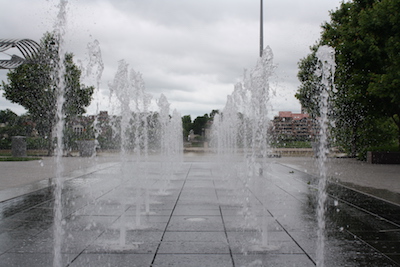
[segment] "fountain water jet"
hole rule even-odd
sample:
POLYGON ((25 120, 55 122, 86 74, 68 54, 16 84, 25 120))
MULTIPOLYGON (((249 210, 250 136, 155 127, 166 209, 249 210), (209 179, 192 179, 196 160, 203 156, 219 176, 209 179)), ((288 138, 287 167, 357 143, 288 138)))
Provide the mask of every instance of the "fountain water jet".
POLYGON ((170 104, 165 96, 161 94, 160 98, 157 102, 159 109, 159 114, 158 121, 159 119, 160 143, 160 148, 162 171, 162 179, 164 183, 157 194, 160 195, 169 195, 168 191, 172 177, 174 172, 178 166, 175 164, 179 164, 182 160, 183 137, 182 136, 182 123, 180 113, 174 110, 171 117, 170 112, 170 104))
POLYGON ((320 130, 317 157, 317 162, 319 170, 318 197, 317 219, 318 221, 317 242, 316 263, 318 267, 324 267, 325 229, 325 221, 326 203, 327 195, 326 191, 327 179, 327 174, 326 165, 327 155, 329 151, 328 144, 329 110, 329 105, 331 94, 334 90, 334 77, 336 64, 335 63, 335 51, 332 47, 326 46, 321 46, 316 53, 319 65, 315 73, 317 77, 320 77, 321 81, 319 88, 320 95, 318 101, 320 113, 319 124, 320 130))
POLYGON ((273 54, 270 48, 266 47, 263 52, 262 56, 258 61, 254 69, 250 71, 245 71, 243 82, 236 85, 233 94, 228 97, 227 103, 221 115, 216 117, 214 124, 213 135, 214 135, 212 143, 216 150, 223 165, 229 160, 230 155, 235 154, 239 155, 242 151, 246 163, 245 172, 245 177, 242 183, 244 187, 243 213, 245 218, 246 227, 253 227, 254 222, 258 222, 257 218, 261 217, 261 220, 256 227, 261 231, 261 243, 253 246, 251 250, 261 251, 274 250, 278 248, 268 243, 268 220, 270 215, 266 207, 268 203, 268 196, 262 192, 262 188, 268 187, 268 164, 267 159, 269 155, 268 129, 270 122, 269 114, 270 106, 270 98, 271 90, 269 82, 275 68, 273 64, 273 54), (253 198, 251 195, 256 192, 257 197, 253 198))
MULTIPOLYGON (((150 138, 153 146, 152 149, 159 150, 161 157, 161 170, 160 177, 168 184, 175 170, 177 162, 182 161, 182 152, 183 148, 182 137, 182 126, 181 117, 178 112, 174 111, 171 117, 169 113, 169 102, 163 94, 158 101, 159 112, 152 115, 149 111, 149 108, 152 97, 145 92, 145 87, 143 79, 140 73, 128 69, 128 65, 125 61, 121 60, 113 82, 109 85, 110 89, 110 98, 116 100, 115 106, 119 107, 121 112, 120 121, 120 126, 117 130, 121 138, 121 149, 120 158, 122 163, 121 168, 121 186, 126 191, 126 195, 117 197, 121 198, 122 212, 120 219, 120 234, 119 249, 135 249, 137 246, 126 245, 126 238, 127 228, 132 229, 144 229, 148 226, 142 224, 141 218, 142 214, 143 198, 145 209, 144 214, 149 215, 153 213, 150 210, 150 180, 148 179, 149 173, 149 150, 150 138), (130 204, 129 199, 135 204, 135 224, 128 224, 125 213, 130 204)), ((161 191, 166 191, 165 186, 161 191)))
MULTIPOLYGON (((96 114, 98 115, 100 111, 99 109, 100 101, 100 92, 101 79, 104 68, 104 66, 101 53, 100 44, 98 40, 94 40, 92 43, 88 43, 87 48, 89 58, 86 69, 84 70, 85 76, 91 80, 90 83, 95 84, 95 95, 94 97, 96 105, 96 114)), ((95 142, 98 143, 98 138, 101 131, 101 127, 99 127, 98 116, 95 116, 95 119, 92 125, 94 129, 95 138, 95 142)), ((93 156, 96 155, 96 147, 94 147, 93 156)))
POLYGON ((57 53, 58 57, 55 63, 53 76, 54 86, 57 91, 56 114, 56 123, 53 131, 57 140, 55 152, 56 170, 56 175, 54 193, 54 229, 53 234, 54 238, 53 255, 53 266, 57 267, 62 266, 61 250, 63 237, 63 228, 62 199, 62 193, 64 178, 62 174, 63 170, 62 160, 63 152, 63 142, 64 120, 64 113, 63 108, 65 100, 64 96, 65 92, 65 82, 64 78, 66 71, 64 62, 65 58, 64 43, 64 39, 67 21, 66 18, 66 11, 67 1, 63 0, 60 0, 59 11, 54 29, 55 37, 57 41, 57 53))
MULTIPOLYGON (((121 197, 122 213, 120 220, 120 240, 119 244, 121 248, 126 249, 126 231, 127 225, 125 212, 126 212, 128 201, 132 197, 129 188, 135 188, 135 196, 136 216, 134 229, 142 229, 141 220, 142 192, 144 186, 148 191, 147 180, 147 172, 146 165, 141 163, 147 160, 148 154, 148 124, 147 120, 148 116, 148 108, 151 98, 145 91, 144 82, 140 73, 135 72, 132 68, 129 73, 128 65, 125 61, 121 60, 113 82, 110 86, 111 96, 115 95, 117 99, 118 105, 121 109, 121 121, 119 130, 121 139, 121 150, 120 157, 122 162, 121 169, 121 186, 124 186, 126 195, 121 197), (131 172, 127 172, 131 163, 128 160, 133 155, 133 162, 132 167, 135 169, 131 172), (143 185, 139 178, 144 178, 146 185, 143 185), (129 151, 134 151, 131 156, 129 151), (132 176, 133 172, 136 176, 132 176)), ((149 212, 148 198, 146 198, 146 210, 149 212)))

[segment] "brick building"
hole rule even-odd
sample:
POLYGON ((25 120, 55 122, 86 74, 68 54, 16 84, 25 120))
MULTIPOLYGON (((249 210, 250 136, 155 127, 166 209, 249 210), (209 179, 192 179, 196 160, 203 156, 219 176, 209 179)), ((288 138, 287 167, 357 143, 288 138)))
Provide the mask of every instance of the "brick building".
POLYGON ((317 124, 307 113, 293 113, 289 111, 280 111, 278 116, 275 116, 272 122, 272 128, 271 132, 275 140, 297 140, 306 141, 313 140, 316 134, 318 129, 317 124))

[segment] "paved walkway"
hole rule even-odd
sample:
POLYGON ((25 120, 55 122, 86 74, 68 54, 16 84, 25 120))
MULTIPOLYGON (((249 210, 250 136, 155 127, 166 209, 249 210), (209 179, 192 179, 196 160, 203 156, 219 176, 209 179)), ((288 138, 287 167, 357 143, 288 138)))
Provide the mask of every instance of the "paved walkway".
MULTIPOLYGON (((56 176, 57 164, 54 157, 43 157, 39 160, 31 161, 21 161, 17 162, 5 161, 0 161, 0 202, 21 195, 48 187, 53 181, 56 176)), ((120 159, 118 154, 105 154, 96 158, 76 157, 62 157, 62 176, 66 179, 75 178, 102 168, 118 163, 120 159)))
MULTIPOLYGON (((381 164, 370 164, 350 158, 329 158, 327 162, 328 177, 333 181, 337 182, 349 187, 400 205, 400 164, 395 165, 381 164)), ((48 186, 51 181, 56 175, 56 163, 54 158, 44 157, 41 160, 24 162, 0 162, 0 202, 17 195, 36 190, 48 186)), ((73 157, 63 158, 63 175, 68 178, 78 177, 85 173, 89 173, 99 168, 104 168, 111 165, 116 164, 121 161, 119 154, 112 154, 104 153, 95 158, 73 157)), ((320 173, 313 157, 283 157, 274 159, 273 161, 303 172, 316 176, 320 173)), ((207 160, 207 154, 199 153, 187 153, 185 158, 188 162, 194 158, 198 161, 207 160)))
MULTIPOLYGON (((394 203, 400 205, 400 164, 371 164, 351 158, 329 158, 327 161, 327 176, 333 181, 357 190, 394 203)), ((282 164, 293 168, 299 171, 307 173, 315 176, 319 176, 319 171, 315 163, 315 159, 311 157, 284 157, 276 159, 276 161, 282 164)))
MULTIPOLYGON (((264 176, 255 176, 251 179, 246 179, 249 170, 239 161, 218 162, 216 157, 208 156, 188 155, 182 164, 172 166, 156 159, 141 164, 117 163, 114 158, 93 166, 77 168, 79 160, 66 158, 71 163, 65 165, 64 174, 69 177, 63 187, 63 229, 65 234, 61 236, 61 266, 245 266, 316 266, 316 192, 312 176, 311 159, 282 158, 273 160, 264 176)), ((397 266, 400 261, 400 224, 398 207, 365 197, 358 203, 361 195, 351 190, 338 189, 341 193, 340 198, 328 198, 325 266, 397 266), (383 214, 373 213, 358 205, 365 203, 374 207, 383 214)), ((0 266, 52 266, 55 235, 53 229, 53 202, 51 190, 43 189, 0 203, 0 266)), ((354 163, 337 162, 343 167, 354 163)))

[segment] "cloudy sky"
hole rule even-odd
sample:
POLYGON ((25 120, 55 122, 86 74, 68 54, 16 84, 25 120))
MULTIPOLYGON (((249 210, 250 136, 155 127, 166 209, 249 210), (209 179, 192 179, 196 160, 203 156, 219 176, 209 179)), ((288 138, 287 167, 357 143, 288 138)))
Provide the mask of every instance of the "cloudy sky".
MULTIPOLYGON (((172 109, 176 109, 183 115, 189 114, 194 118, 215 109, 223 109, 227 95, 231 94, 234 88, 234 84, 241 80, 243 70, 254 67, 259 55, 259 0, 84 0, 69 0, 67 6, 66 50, 75 54, 75 59, 85 62, 87 55, 87 44, 97 39, 100 44, 105 67, 98 96, 95 102, 99 101, 101 110, 109 110, 109 84, 113 79, 116 72, 119 60, 124 59, 132 69, 141 73, 146 85, 146 89, 156 101, 162 93, 167 97, 172 109)), ((264 0, 264 46, 270 46, 274 54, 274 62, 277 66, 272 85, 276 93, 272 100, 274 112, 287 111, 300 112, 300 106, 294 95, 299 84, 297 77, 297 62, 309 52, 309 47, 319 39, 321 29, 320 25, 325 21, 329 21, 329 11, 338 8, 342 0, 264 0)), ((1 13, 0 20, 0 39, 28 38, 39 41, 45 31, 52 31, 58 12, 59 0, 20 0, 16 1, 0 0, 1 13)), ((24 109, 0 97, 0 110, 8 108, 19 114, 24 113, 24 109)), ((0 70, 0 80, 6 80, 6 70, 0 70)), ((88 110, 88 114, 94 114, 97 106, 93 104, 88 110)), ((0 52, 0 59, 8 58, 6 54, 0 52)))

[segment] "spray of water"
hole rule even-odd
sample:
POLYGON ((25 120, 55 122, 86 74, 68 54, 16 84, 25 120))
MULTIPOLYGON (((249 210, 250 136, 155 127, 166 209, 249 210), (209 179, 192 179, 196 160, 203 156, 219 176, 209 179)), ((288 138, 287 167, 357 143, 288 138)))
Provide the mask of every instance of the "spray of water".
POLYGON ((325 233, 325 219, 327 194, 326 192, 327 178, 326 161, 329 150, 328 146, 329 108, 330 97, 331 93, 334 89, 335 59, 335 50, 328 46, 321 46, 316 53, 318 60, 318 67, 315 74, 321 79, 320 90, 319 108, 320 112, 319 125, 320 129, 317 159, 320 177, 318 187, 318 200, 317 217, 318 223, 317 240, 316 263, 318 267, 324 267, 325 233))
POLYGON ((121 139, 120 147, 121 149, 120 156, 122 164, 121 167, 121 184, 125 189, 125 195, 121 197, 122 215, 120 219, 120 237, 119 244, 120 248, 128 248, 126 242, 127 220, 125 213, 130 200, 133 194, 129 189, 134 188, 135 196, 134 200, 136 208, 135 213, 135 221, 134 225, 128 225, 132 228, 137 229, 145 228, 141 221, 141 214, 143 189, 145 189, 145 201, 146 213, 150 214, 149 185, 147 180, 148 172, 147 165, 145 164, 148 160, 149 140, 149 120, 150 116, 149 107, 152 97, 145 92, 145 83, 140 73, 128 68, 128 64, 121 59, 113 83, 109 84, 110 90, 110 97, 116 99, 115 106, 120 107, 120 122, 118 131, 121 139))
POLYGON ((57 142, 55 154, 56 167, 56 175, 54 193, 54 197, 55 201, 54 206, 54 229, 53 266, 57 267, 61 266, 62 259, 61 255, 61 251, 63 236, 63 231, 62 222, 63 218, 62 213, 62 192, 64 180, 62 175, 63 169, 62 161, 61 161, 63 153, 63 141, 64 119, 64 113, 63 108, 65 100, 64 98, 65 90, 65 85, 64 76, 66 71, 64 63, 65 57, 64 44, 64 40, 66 25, 67 24, 66 13, 67 1, 61 0, 59 4, 59 11, 56 22, 54 32, 57 42, 58 54, 59 58, 54 71, 53 78, 55 82, 55 90, 57 91, 56 118, 56 122, 54 131, 57 142))
POLYGON ((251 227, 257 219, 257 215, 262 218, 257 227, 261 233, 261 243, 254 248, 256 250, 268 250, 272 248, 268 243, 268 219, 269 215, 265 205, 267 204, 267 196, 262 192, 262 188, 265 188, 267 179, 267 159, 269 152, 268 133, 268 129, 270 121, 269 114, 271 89, 269 84, 275 68, 273 64, 273 54, 270 48, 266 47, 263 52, 262 56, 258 61, 255 67, 249 71, 244 72, 243 82, 236 84, 233 94, 229 96, 221 115, 214 117, 213 134, 212 144, 220 158, 221 166, 226 166, 229 168, 224 171, 226 177, 234 177, 231 172, 232 155, 243 153, 244 161, 246 163, 244 180, 242 182, 244 196, 243 205, 243 214, 245 218, 246 227, 251 227), (251 201, 263 201, 262 210, 258 210, 254 207, 260 207, 259 203, 251 203, 251 201), (258 194, 258 200, 251 197, 251 192, 258 194))
MULTIPOLYGON (((127 160, 128 159, 127 155, 129 138, 127 138, 127 133, 129 125, 129 121, 131 117, 131 112, 129 104, 130 99, 129 94, 128 67, 128 65, 125 61, 121 60, 118 65, 118 69, 116 73, 112 84, 109 84, 110 90, 110 98, 114 93, 121 109, 120 134, 121 139, 120 144, 120 157, 122 164, 120 178, 121 185, 125 184, 128 179, 128 174, 126 170, 127 160)), ((122 214, 120 219, 121 223, 120 228, 120 232, 119 245, 123 248, 126 244, 126 223, 125 212, 127 208, 127 196, 123 196, 121 206, 121 210, 122 214)))
POLYGON ((165 96, 162 93, 157 103, 159 108, 159 112, 160 138, 160 147, 162 159, 161 158, 162 169, 161 174, 162 172, 162 179, 164 183, 164 186, 160 188, 159 194, 166 195, 169 187, 172 174, 170 158, 168 158, 172 151, 171 152, 172 147, 170 146, 169 142, 170 120, 170 104, 165 96))
MULTIPOLYGON (((100 99, 100 91, 101 79, 104 68, 104 64, 103 64, 101 51, 100 44, 98 40, 94 40, 92 43, 88 43, 87 48, 89 58, 85 72, 85 76, 90 78, 92 80, 91 83, 95 84, 95 95, 94 97, 96 105, 96 115, 93 124, 95 139, 98 144, 98 137, 101 132, 101 128, 99 125, 98 117, 100 110, 99 111, 100 99)), ((96 155, 94 150, 92 155, 96 155)))

